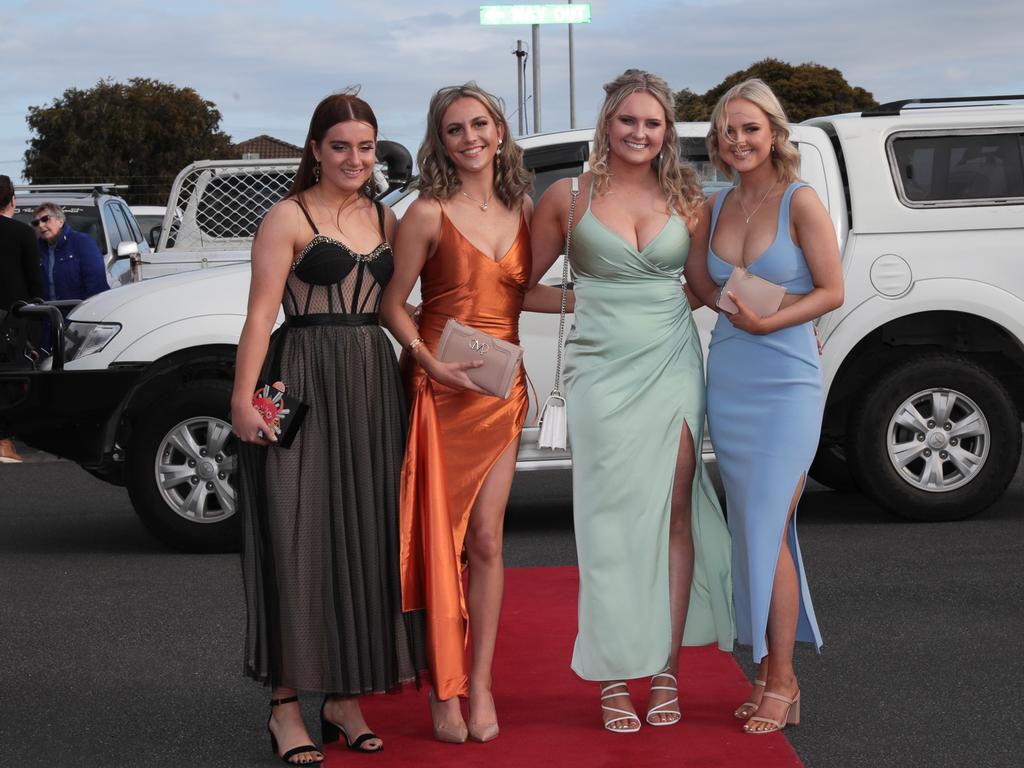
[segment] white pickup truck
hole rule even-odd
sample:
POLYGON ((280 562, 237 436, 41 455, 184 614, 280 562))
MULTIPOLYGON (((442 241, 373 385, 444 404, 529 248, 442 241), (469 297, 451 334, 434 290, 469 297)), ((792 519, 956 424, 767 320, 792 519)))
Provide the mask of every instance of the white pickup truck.
MULTIPOLYGON (((812 477, 834 488, 859 488, 881 506, 913 520, 953 520, 976 514, 998 498, 1012 478, 1021 456, 1021 409, 1024 403, 1024 272, 1018 263, 1024 253, 1024 107, 977 100, 961 105, 890 104, 862 113, 813 119, 792 130, 802 158, 801 176, 812 185, 830 212, 841 248, 846 286, 846 304, 820 319, 826 401, 823 435, 812 477)), ((172 275, 108 291, 81 304, 70 314, 63 360, 56 358, 51 370, 0 370, 0 422, 33 446, 73 459, 101 477, 127 486, 139 516, 162 539, 183 549, 210 550, 234 547, 238 539, 234 489, 235 451, 227 421, 235 348, 245 313, 249 265, 242 263, 172 275)), ((535 170, 537 195, 556 179, 586 170, 592 131, 574 131, 521 138, 527 164, 535 170)), ((542 398, 552 385, 557 317, 525 314, 520 325, 528 372, 542 398)), ((679 123, 681 147, 702 173, 710 190, 720 183, 703 150, 706 123, 679 123)), ((571 455, 537 450, 535 428, 526 429, 517 469, 568 468, 571 455)), ((387 199, 401 216, 415 192, 398 188, 387 199)), ((705 345, 715 316, 703 308, 695 314, 705 345)), ((179 234, 190 225, 191 208, 171 202, 184 213, 179 234)), ((558 263, 544 280, 560 281, 558 263)), ((786 434, 777 435, 780 450, 785 450, 786 434)))

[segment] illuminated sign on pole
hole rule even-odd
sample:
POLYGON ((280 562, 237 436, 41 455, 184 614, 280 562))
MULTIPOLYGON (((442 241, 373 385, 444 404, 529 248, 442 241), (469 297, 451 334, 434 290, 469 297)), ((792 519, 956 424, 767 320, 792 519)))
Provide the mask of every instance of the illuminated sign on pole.
POLYGON ((522 25, 591 23, 591 4, 574 4, 516 5, 494 5, 480 6, 480 25, 522 25))

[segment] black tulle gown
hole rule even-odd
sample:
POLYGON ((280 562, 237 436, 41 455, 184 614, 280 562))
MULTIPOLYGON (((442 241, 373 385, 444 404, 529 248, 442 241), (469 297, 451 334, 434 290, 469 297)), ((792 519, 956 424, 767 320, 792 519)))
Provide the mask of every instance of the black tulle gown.
MULTIPOLYGON (((357 254, 342 243, 319 234, 301 203, 315 237, 295 258, 282 301, 287 322, 272 338, 262 378, 266 381, 283 380, 291 393, 310 407, 292 447, 241 445, 240 497, 244 534, 242 561, 247 610, 245 673, 265 684, 344 695, 389 691, 426 669, 421 614, 403 614, 400 590, 398 522, 399 484, 407 425, 407 415, 394 349, 377 321, 381 292, 393 273, 393 256, 386 240, 369 254, 357 254)), ((383 210, 377 207, 383 240, 383 210)))

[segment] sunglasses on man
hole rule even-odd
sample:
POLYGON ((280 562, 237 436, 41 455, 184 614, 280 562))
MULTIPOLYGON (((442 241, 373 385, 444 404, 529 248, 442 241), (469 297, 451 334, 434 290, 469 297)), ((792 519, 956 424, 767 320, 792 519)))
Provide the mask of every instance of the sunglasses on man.
POLYGON ((51 215, 44 215, 37 218, 31 220, 30 222, 33 227, 37 227, 41 224, 46 223, 51 219, 51 215))

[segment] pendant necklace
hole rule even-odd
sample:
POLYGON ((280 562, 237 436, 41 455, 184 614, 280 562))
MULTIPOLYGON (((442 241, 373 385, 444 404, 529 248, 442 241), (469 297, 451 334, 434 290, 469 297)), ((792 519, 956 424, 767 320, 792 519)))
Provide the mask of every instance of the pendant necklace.
POLYGON ((749 225, 749 222, 762 206, 771 192, 778 183, 777 179, 768 189, 755 208, 748 215, 746 209, 738 195, 737 200, 744 214, 746 214, 745 221, 745 225, 749 225))
POLYGON ((460 190, 465 197, 471 201, 477 204, 481 211, 487 212, 489 204, 493 196, 493 191, 482 201, 479 200, 473 197, 464 191, 460 190))

